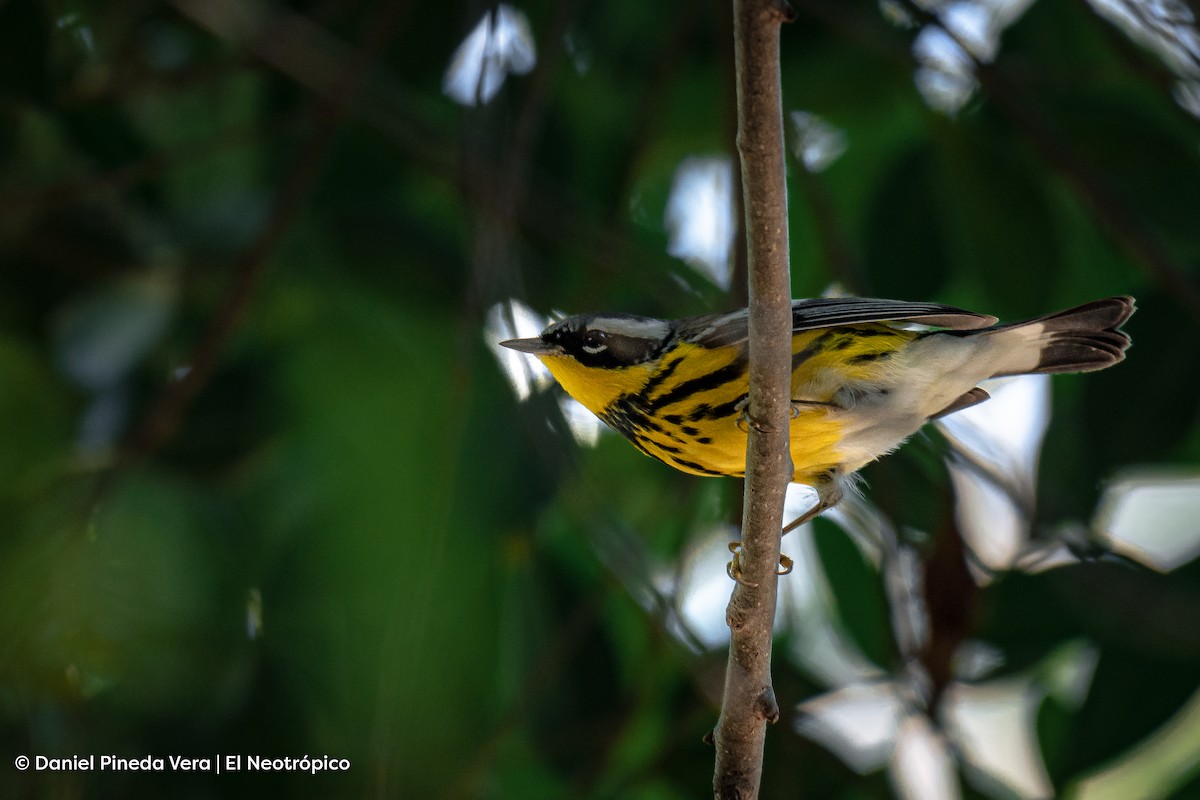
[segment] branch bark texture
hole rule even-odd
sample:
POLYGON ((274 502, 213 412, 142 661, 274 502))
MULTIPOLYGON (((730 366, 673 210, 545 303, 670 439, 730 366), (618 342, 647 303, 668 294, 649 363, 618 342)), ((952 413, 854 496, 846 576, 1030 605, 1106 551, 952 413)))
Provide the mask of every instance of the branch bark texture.
POLYGON ((758 796, 767 724, 780 716, 770 676, 773 623, 775 614, 784 496, 793 472, 789 449, 791 349, 791 298, 788 245, 784 139, 779 58, 780 28, 794 16, 784 0, 734 0, 734 24, 738 127, 737 142, 741 167, 749 273, 749 359, 748 448, 740 561, 742 581, 735 586, 727 611, 731 639, 721 713, 713 736, 716 753, 714 797, 751 799, 758 796))

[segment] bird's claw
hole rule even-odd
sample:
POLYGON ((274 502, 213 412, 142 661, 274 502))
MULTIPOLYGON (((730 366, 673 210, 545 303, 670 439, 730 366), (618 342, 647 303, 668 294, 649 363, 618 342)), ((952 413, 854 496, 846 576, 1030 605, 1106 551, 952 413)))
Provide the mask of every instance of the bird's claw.
MULTIPOLYGON (((735 421, 735 425, 742 431, 748 433, 751 425, 757 430, 764 430, 763 426, 754 421, 750 415, 748 410, 749 404, 748 396, 735 406, 735 411, 740 412, 735 421)), ((794 421, 800 414, 800 401, 793 401, 790 405, 790 419, 794 421)))
MULTIPOLYGON (((751 588, 757 588, 758 584, 747 581, 743 576, 740 564, 740 556, 742 549, 740 542, 729 542, 728 549, 734 556, 727 564, 727 575, 738 584, 751 588)), ((781 554, 779 558, 779 569, 775 572, 780 577, 791 573, 794 568, 794 561, 788 556, 781 554)))

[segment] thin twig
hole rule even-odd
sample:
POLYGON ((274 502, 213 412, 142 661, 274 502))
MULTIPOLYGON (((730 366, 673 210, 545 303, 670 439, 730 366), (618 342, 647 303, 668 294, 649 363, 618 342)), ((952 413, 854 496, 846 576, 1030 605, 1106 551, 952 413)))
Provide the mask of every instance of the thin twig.
POLYGON ((749 274, 749 428, 740 576, 726 612, 731 635, 722 709, 713 737, 716 753, 714 796, 718 798, 757 798, 767 723, 780 717, 770 677, 773 622, 775 614, 784 496, 792 471, 789 447, 791 348, 791 307, 779 42, 781 24, 792 19, 791 9, 781 0, 734 0, 735 69, 737 82, 738 146, 741 161, 749 274))

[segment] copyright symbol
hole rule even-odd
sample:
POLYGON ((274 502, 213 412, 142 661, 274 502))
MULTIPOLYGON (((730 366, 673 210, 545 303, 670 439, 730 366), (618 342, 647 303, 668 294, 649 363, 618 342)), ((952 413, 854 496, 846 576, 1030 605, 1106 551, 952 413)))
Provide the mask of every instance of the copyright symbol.
POLYGON ((27 770, 30 765, 30 759, 24 755, 20 755, 15 758, 15 765, 18 770, 23 771, 27 770))

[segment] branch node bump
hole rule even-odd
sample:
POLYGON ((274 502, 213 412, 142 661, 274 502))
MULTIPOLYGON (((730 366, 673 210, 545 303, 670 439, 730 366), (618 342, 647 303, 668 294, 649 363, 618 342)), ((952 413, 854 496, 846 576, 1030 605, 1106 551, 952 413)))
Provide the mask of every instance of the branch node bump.
POLYGON ((780 23, 791 23, 796 19, 797 15, 793 7, 785 0, 775 0, 772 4, 772 10, 776 15, 780 23))
POLYGON ((773 724, 778 722, 781 714, 777 699, 772 686, 768 685, 763 688, 758 698, 758 710, 763 719, 769 723, 773 724))

